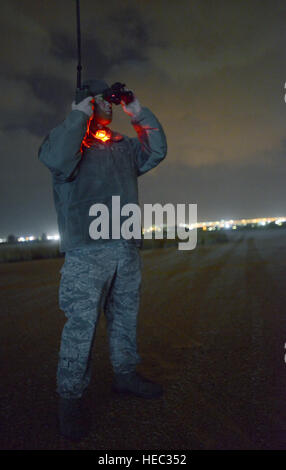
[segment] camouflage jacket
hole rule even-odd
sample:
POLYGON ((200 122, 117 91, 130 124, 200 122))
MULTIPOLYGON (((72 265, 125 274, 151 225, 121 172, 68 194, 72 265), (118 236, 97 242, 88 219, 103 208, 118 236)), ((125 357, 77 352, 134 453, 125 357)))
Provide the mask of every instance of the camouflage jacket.
MULTIPOLYGON (((138 187, 137 178, 158 165, 165 157, 167 153, 167 143, 165 134, 160 123, 153 113, 147 107, 142 107, 141 112, 131 122, 139 137, 132 138, 112 131, 112 138, 106 142, 96 141, 90 148, 84 147, 83 152, 79 151, 87 129, 88 116, 80 110, 72 110, 65 120, 48 134, 41 145, 38 154, 39 160, 48 167, 52 175, 54 201, 57 214, 57 218, 60 237, 60 251, 64 252, 71 249, 93 244, 104 243, 105 239, 96 239, 90 237, 89 228, 92 218, 89 214, 90 207, 96 203, 103 203, 108 207, 111 221, 111 203, 113 195, 120 196, 120 206, 130 203, 139 205, 138 198, 138 187)), ((128 241, 142 247, 142 239, 133 239, 128 241)), ((128 216, 121 216, 121 224, 124 218, 128 216)), ((111 237, 111 222, 109 232, 111 237)))

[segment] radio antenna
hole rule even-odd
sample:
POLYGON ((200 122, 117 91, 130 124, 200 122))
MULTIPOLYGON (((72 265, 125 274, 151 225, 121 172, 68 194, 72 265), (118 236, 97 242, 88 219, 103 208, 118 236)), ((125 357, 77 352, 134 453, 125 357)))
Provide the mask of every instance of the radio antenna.
POLYGON ((77 89, 81 89, 81 72, 82 68, 81 61, 81 39, 80 20, 80 0, 76 0, 76 7, 77 27, 77 38, 78 56, 77 75, 77 89))

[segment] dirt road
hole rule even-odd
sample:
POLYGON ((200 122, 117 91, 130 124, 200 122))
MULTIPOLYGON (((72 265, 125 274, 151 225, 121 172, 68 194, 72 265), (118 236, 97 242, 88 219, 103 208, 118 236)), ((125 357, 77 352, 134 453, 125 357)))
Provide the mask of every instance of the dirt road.
POLYGON ((58 286, 63 259, 57 259, 0 264, 1 350, 1 389, 0 393, 1 425, 0 449, 97 449, 101 450, 166 449, 286 449, 286 365, 284 361, 286 336, 286 288, 286 232, 282 230, 232 232, 230 243, 198 247, 192 251, 178 251, 175 247, 141 252, 143 263, 142 299, 138 327, 138 344, 142 362, 138 368, 143 374, 162 383, 165 389, 164 397, 154 400, 146 400, 134 397, 118 397, 111 391, 112 371, 109 360, 105 321, 103 314, 98 325, 95 345, 93 378, 87 393, 87 400, 93 420, 93 428, 90 436, 78 444, 74 444, 58 436, 56 421, 57 397, 55 391, 55 378, 61 330, 64 323, 64 313, 58 309, 58 286))

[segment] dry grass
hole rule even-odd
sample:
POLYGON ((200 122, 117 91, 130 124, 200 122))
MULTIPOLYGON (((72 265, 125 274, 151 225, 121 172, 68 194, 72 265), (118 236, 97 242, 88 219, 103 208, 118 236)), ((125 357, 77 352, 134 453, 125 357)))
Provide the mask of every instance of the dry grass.
MULTIPOLYGON (((59 243, 54 241, 47 241, 43 242, 39 241, 32 241, 34 242, 14 243, 4 243, 0 245, 0 263, 24 261, 40 259, 55 258, 62 257, 65 255, 59 251, 59 243)), ((211 245, 217 243, 224 243, 228 241, 227 234, 223 231, 209 232, 198 230, 197 235, 197 245, 211 245)), ((143 250, 163 248, 169 248, 173 246, 177 246, 179 239, 169 239, 163 238, 165 239, 150 239, 152 240, 144 239, 143 250)))

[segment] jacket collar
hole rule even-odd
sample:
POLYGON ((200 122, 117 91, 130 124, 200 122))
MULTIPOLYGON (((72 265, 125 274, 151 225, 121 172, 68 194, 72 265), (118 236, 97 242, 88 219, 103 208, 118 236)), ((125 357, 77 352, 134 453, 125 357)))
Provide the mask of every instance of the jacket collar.
POLYGON ((118 132, 113 131, 111 130, 112 133, 111 138, 112 141, 117 142, 123 140, 124 137, 118 132))

